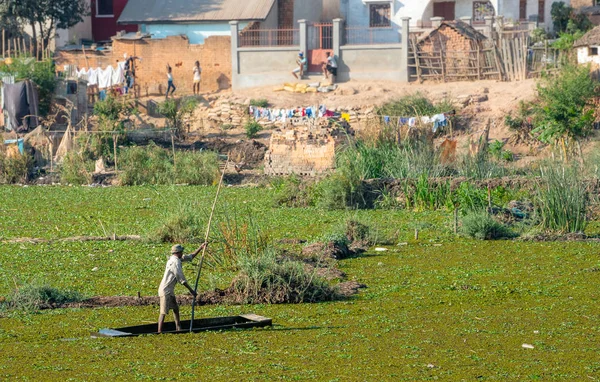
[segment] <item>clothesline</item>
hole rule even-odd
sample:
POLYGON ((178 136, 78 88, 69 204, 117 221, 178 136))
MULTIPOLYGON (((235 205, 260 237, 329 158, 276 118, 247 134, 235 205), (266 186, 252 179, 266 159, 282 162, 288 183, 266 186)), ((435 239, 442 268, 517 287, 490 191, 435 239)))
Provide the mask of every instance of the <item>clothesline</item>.
POLYGON ((115 86, 125 83, 125 62, 118 62, 116 69, 109 65, 106 69, 101 69, 100 67, 87 69, 83 68, 77 71, 77 77, 88 81, 88 86, 95 86, 97 85, 100 90, 108 89, 115 86))

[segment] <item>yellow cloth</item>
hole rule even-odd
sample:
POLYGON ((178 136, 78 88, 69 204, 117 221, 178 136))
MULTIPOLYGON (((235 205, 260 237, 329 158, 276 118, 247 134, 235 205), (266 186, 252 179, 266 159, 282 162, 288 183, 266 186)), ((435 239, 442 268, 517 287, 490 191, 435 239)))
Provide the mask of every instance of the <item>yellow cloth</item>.
POLYGON ((341 119, 346 120, 344 121, 350 122, 350 114, 346 113, 342 113, 341 115, 341 119))

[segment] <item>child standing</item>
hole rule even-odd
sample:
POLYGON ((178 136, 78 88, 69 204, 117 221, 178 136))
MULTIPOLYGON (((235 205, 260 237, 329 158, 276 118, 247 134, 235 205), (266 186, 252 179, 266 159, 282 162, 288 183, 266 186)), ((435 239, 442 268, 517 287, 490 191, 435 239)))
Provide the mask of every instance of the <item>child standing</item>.
POLYGON ((174 91, 175 93, 176 88, 173 83, 173 80, 172 69, 168 63, 167 66, 167 73, 168 85, 166 93, 166 98, 168 98, 169 92, 171 89, 171 95, 173 96, 174 91))
POLYGON ((202 72, 199 61, 196 61, 193 70, 193 94, 195 95, 199 95, 200 93, 201 73, 202 72))

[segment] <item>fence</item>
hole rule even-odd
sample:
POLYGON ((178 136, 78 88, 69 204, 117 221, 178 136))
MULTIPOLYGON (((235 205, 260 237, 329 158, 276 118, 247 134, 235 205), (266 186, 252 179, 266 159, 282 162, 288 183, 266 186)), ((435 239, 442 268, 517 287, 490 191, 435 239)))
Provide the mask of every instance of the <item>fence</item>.
POLYGON ((253 29, 241 31, 239 33, 239 47, 282 47, 295 46, 299 45, 299 29, 253 29))
POLYGON ((384 44, 389 44, 400 43, 401 39, 399 31, 391 27, 368 27, 362 26, 360 27, 348 26, 345 28, 344 39, 344 43, 347 45, 361 45, 384 44))
POLYGON ((1 46, 3 58, 27 56, 35 57, 41 60, 51 57, 51 53, 48 47, 43 45, 43 43, 38 43, 37 49, 29 36, 25 37, 21 36, 18 37, 9 35, 6 30, 2 29, 2 41, 1 46))

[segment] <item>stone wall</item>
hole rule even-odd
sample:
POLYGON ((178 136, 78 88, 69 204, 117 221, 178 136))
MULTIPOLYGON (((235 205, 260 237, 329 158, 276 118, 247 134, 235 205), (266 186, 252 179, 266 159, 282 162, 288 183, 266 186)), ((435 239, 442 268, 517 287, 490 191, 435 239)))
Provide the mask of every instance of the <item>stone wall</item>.
POLYGON ((84 56, 83 51, 61 51, 57 52, 55 59, 59 69, 64 65, 75 65, 79 68, 97 67, 105 68, 109 65, 115 66, 118 61, 123 61, 124 54, 142 58, 136 62, 136 84, 140 86, 141 96, 160 94, 164 94, 167 85, 166 64, 170 64, 173 70, 174 83, 177 88, 176 95, 192 93, 193 77, 192 71, 195 61, 200 61, 202 71, 201 92, 231 88, 231 38, 227 36, 212 36, 207 38, 204 44, 191 45, 185 36, 172 36, 164 39, 122 40, 113 41, 112 50, 107 52, 86 51, 84 56))

